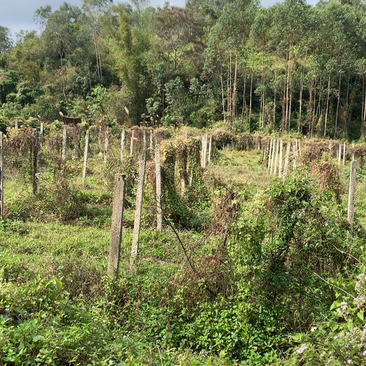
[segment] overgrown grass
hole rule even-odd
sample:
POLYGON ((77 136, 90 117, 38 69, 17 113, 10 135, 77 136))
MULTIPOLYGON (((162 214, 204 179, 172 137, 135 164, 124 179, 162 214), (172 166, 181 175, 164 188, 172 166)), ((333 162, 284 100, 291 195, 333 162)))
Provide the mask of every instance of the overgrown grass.
MULTIPOLYGON (((319 321, 321 313, 331 318, 330 306, 335 292, 327 284, 334 280, 329 276, 340 269, 347 277, 355 264, 346 255, 358 255, 363 233, 362 228, 351 236, 344 216, 347 199, 347 166, 341 169, 338 181, 320 188, 325 166, 333 174, 334 162, 321 162, 318 177, 311 179, 308 170, 300 178, 284 179, 269 176, 260 151, 215 150, 211 163, 205 172, 197 168, 193 187, 187 186, 185 197, 181 196, 179 180, 174 182, 172 169, 165 171, 171 185, 164 193, 165 222, 162 233, 156 231, 154 184, 153 173, 148 177, 145 192, 138 262, 132 269, 129 263, 133 228, 137 170, 137 161, 128 157, 121 166, 116 141, 105 167, 100 147, 93 146, 88 165, 86 188, 81 185, 82 163, 70 151, 65 180, 50 169, 41 171, 36 196, 31 193, 31 181, 25 171, 9 173, 5 185, 5 217, 0 224, 0 358, 6 365, 75 364, 106 365, 272 365, 281 364, 298 346, 292 335, 300 331, 306 334, 310 324, 319 321), (121 253, 120 277, 115 282, 106 277, 113 194, 114 172, 127 173, 128 182, 121 253), (333 223, 331 228, 326 228, 325 221, 333 223), (312 271, 324 277, 320 280, 312 271)), ((366 220, 363 193, 366 183, 360 168, 356 196, 356 220, 362 223, 366 220)))

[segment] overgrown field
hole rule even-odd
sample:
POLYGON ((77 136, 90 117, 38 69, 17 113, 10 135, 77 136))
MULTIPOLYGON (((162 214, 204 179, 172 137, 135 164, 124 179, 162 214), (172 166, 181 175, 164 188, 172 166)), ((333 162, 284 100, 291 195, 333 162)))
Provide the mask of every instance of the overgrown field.
MULTIPOLYGON (((238 146, 218 144, 213 138, 211 161, 205 170, 200 165, 201 140, 196 131, 171 131, 161 138, 163 190, 162 205, 164 219, 162 232, 156 231, 155 167, 153 149, 149 149, 145 185, 138 259, 135 267, 129 266, 134 221, 139 148, 130 156, 126 143, 124 156, 121 163, 119 131, 110 131, 108 153, 104 155, 105 145, 95 130, 91 138, 85 187, 82 183, 83 149, 83 133, 78 146, 77 136, 68 130, 66 166, 62 159, 62 127, 52 124, 36 151, 39 165, 34 173, 34 141, 30 130, 10 131, 4 143, 4 185, 5 211, 0 226, 0 365, 322 365, 363 365, 366 358, 366 328, 364 313, 366 305, 365 200, 365 171, 360 159, 355 204, 355 221, 351 225, 347 220, 349 159, 343 167, 331 154, 324 153, 312 160, 306 147, 302 152, 302 162, 284 178, 269 176, 265 154, 259 149, 238 150, 238 146), (120 275, 116 281, 106 276, 110 236, 114 173, 126 173, 126 195, 123 225, 120 275), (37 177, 35 193, 32 181, 35 172, 37 177)), ((136 140, 141 146, 142 136, 136 129, 136 140)))

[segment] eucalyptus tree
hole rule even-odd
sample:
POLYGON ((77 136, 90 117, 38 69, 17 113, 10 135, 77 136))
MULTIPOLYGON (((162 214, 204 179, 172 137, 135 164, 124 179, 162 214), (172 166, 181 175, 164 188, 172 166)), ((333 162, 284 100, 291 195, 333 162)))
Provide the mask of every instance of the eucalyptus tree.
POLYGON ((92 32, 92 41, 94 46, 96 67, 98 77, 101 81, 103 75, 102 58, 101 46, 104 18, 107 17, 107 18, 111 17, 111 6, 114 1, 108 0, 83 0, 83 4, 82 8, 86 16, 84 21, 87 26, 92 32))
POLYGON ((286 83, 282 97, 283 99, 282 103, 283 107, 282 130, 288 132, 291 128, 293 106, 294 86, 294 78, 297 65, 296 54, 295 49, 308 34, 309 26, 309 10, 312 8, 307 4, 305 0, 286 0, 282 3, 275 4, 272 9, 273 13, 270 36, 271 35, 270 43, 278 57, 282 58, 286 65, 285 72, 285 77, 286 83))
POLYGON ((204 75, 211 78, 212 77, 219 81, 221 88, 221 97, 222 111, 224 120, 227 116, 231 122, 235 120, 237 112, 237 105, 239 69, 238 65, 243 63, 241 59, 249 37, 250 29, 252 23, 259 6, 257 2, 250 3, 245 1, 236 1, 226 5, 216 23, 211 29, 205 52, 205 60, 204 75))
POLYGON ((13 41, 12 41, 9 28, 5 27, 0 25, 0 56, 11 48, 13 44, 13 41))

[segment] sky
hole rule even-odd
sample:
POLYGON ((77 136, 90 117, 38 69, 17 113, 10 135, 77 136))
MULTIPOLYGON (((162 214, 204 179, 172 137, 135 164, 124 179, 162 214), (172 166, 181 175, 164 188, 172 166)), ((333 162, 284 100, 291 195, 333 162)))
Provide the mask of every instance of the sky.
MULTIPOLYGON (((12 37, 15 39, 15 34, 21 30, 39 30, 37 25, 33 20, 35 10, 42 6, 51 5, 53 11, 57 10, 65 1, 73 5, 80 7, 82 6, 83 2, 82 0, 0 0, 0 25, 10 29, 12 37)), ((159 5, 163 6, 166 0, 150 0, 150 5, 156 7, 159 5)), ((170 0, 170 4, 173 5, 184 6, 186 0, 170 0)), ((279 1, 277 0, 262 0, 261 3, 265 6, 269 6, 279 1)), ((314 4, 317 0, 308 0, 308 4, 314 4)), ((114 2, 123 2, 123 0, 117 1, 114 2)))

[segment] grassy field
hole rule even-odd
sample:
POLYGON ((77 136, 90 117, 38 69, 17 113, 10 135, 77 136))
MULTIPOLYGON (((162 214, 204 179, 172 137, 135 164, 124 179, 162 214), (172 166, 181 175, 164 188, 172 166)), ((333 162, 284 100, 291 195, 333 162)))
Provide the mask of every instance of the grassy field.
MULTIPOLYGON (((278 334, 274 338, 282 351, 277 351, 269 346, 260 352, 257 345, 248 353, 236 345, 245 345, 245 331, 228 320, 235 318, 234 309, 243 309, 237 275, 233 271, 231 247, 235 241, 232 230, 240 231, 240 221, 235 222, 241 211, 250 221, 249 211, 260 202, 264 192, 275 184, 281 184, 282 179, 270 176, 260 150, 238 151, 230 147, 214 151, 212 160, 206 171, 202 171, 184 198, 167 190, 164 202, 167 206, 167 216, 162 233, 155 230, 155 205, 153 181, 148 169, 144 201, 138 263, 137 268, 130 268, 129 262, 132 239, 137 170, 137 161, 127 158, 122 166, 119 162, 118 142, 116 138, 106 167, 103 163, 103 156, 94 144, 89 161, 86 188, 81 187, 82 162, 70 153, 65 180, 55 173, 57 165, 54 157, 43 165, 38 183, 38 194, 33 196, 30 177, 26 167, 27 158, 6 157, 6 162, 13 163, 5 169, 5 217, 0 222, 0 287, 0 358, 5 365, 36 365, 41 364, 78 365, 182 365, 281 364, 289 346, 278 334), (120 278, 114 282, 106 277, 113 195, 113 176, 120 170, 125 171, 129 180, 123 226, 120 278)), ((366 225, 365 176, 362 166, 359 171, 356 195, 356 221, 366 225)), ((339 169, 339 182, 341 189, 341 205, 346 213, 349 167, 339 169)), ((265 342, 263 336, 258 333, 255 337, 265 342)), ((167 169, 166 182, 172 172, 167 169)))

